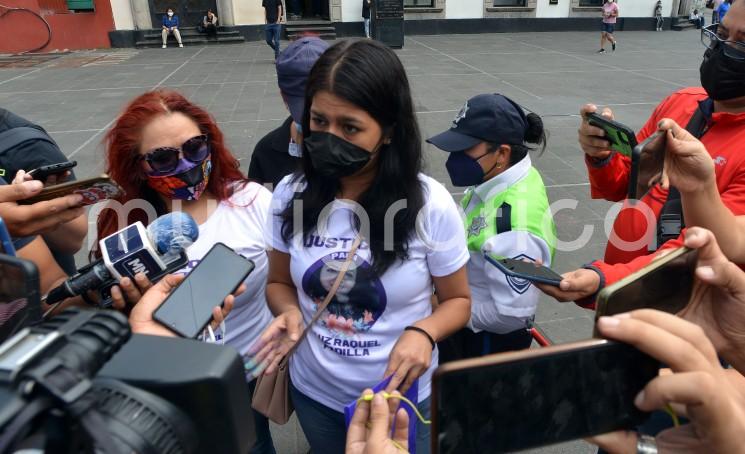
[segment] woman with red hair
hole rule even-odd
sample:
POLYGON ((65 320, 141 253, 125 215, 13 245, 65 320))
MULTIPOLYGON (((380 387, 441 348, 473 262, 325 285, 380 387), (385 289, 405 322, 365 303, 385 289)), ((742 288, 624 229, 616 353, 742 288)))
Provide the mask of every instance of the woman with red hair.
MULTIPOLYGON (((180 210, 192 216, 199 225, 199 239, 186 250, 191 262, 184 271, 191 270, 216 242, 222 242, 255 263, 256 267, 245 283, 246 291, 235 299, 234 307, 226 319, 222 340, 243 354, 273 319, 264 297, 268 268, 264 230, 272 194, 261 185, 248 181, 239 169, 239 162, 226 147, 223 135, 210 114, 175 91, 159 90, 143 93, 129 104, 106 136, 107 172, 127 192, 118 202, 144 201, 144 205, 137 205, 120 219, 116 209, 104 209, 98 220, 98 240, 136 221, 148 222, 146 209, 157 216, 180 210)), ((252 453, 275 453, 266 417, 255 412, 257 440, 252 453)), ((140 293, 134 283, 124 278, 119 287, 112 289, 112 297, 122 306, 125 293, 130 302, 139 299, 140 293)))

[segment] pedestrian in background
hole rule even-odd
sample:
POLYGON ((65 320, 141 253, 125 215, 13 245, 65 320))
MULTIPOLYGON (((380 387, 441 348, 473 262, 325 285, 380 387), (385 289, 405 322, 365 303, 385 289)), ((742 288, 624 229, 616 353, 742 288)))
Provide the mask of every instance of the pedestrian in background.
POLYGON ((664 25, 664 20, 662 16, 662 4, 661 0, 658 0, 655 7, 654 13, 656 20, 656 31, 662 31, 663 23, 664 25))
POLYGON ((718 18, 718 22, 722 21, 729 10, 732 3, 732 0, 724 0, 718 8, 717 11, 718 18))
POLYGON ((217 40, 217 32, 218 18, 211 9, 208 9, 206 14, 203 18, 202 24, 205 32, 207 36, 217 40))
POLYGON ((364 25, 364 29, 366 38, 371 38, 370 29, 370 21, 371 15, 370 10, 371 0, 362 0, 362 14, 364 25))
POLYGON ((276 61, 280 52, 280 43, 281 25, 283 17, 283 4, 281 0, 262 0, 262 5, 265 9, 265 38, 267 43, 274 51, 275 56, 274 59, 276 61))
POLYGON ((717 23, 720 21, 718 10, 721 5, 723 2, 723 0, 712 0, 708 2, 707 1, 706 7, 712 9, 712 24, 717 23))
POLYGON ((606 0, 606 1, 602 8, 603 19, 602 22, 601 47, 598 53, 606 53, 604 48, 606 40, 610 42, 612 46, 612 50, 616 51, 616 41, 613 35, 616 22, 618 15, 618 7, 614 0, 606 0))
POLYGON ((173 34, 176 39, 178 43, 179 47, 183 47, 181 36, 178 28, 179 26, 179 19, 172 8, 167 8, 167 14, 163 16, 162 25, 162 48, 167 48, 167 39, 169 34, 173 34))
POLYGON ((693 13, 689 16, 689 22, 695 25, 697 29, 700 29, 705 26, 705 19, 703 15, 704 14, 699 13, 698 9, 694 9, 693 13))
POLYGON ((302 155, 303 137, 302 123, 305 107, 305 90, 309 74, 314 64, 329 46, 327 42, 317 37, 306 36, 293 42, 282 51, 276 63, 277 80, 281 96, 290 113, 290 115, 281 126, 267 134, 257 143, 251 156, 248 173, 249 180, 262 184, 271 184, 274 189, 281 179, 299 169, 302 155))

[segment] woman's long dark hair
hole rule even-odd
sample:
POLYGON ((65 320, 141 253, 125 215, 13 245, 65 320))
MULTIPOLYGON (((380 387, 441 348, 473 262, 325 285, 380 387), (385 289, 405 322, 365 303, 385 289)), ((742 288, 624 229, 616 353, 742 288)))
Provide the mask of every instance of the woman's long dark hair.
MULTIPOLYGON (((306 89, 304 114, 302 124, 305 138, 310 134, 310 109, 314 96, 321 91, 327 91, 365 111, 378 122, 390 144, 382 145, 376 157, 377 173, 370 187, 362 194, 357 202, 366 212, 370 220, 370 238, 363 238, 370 245, 374 271, 380 276, 398 259, 402 260, 408 258, 408 247, 416 228, 416 218, 424 203, 423 189, 418 175, 422 167, 422 141, 414 110, 408 78, 401 62, 392 50, 373 40, 340 41, 328 49, 318 60, 310 73, 306 89), (406 200, 406 208, 398 211, 393 220, 393 244, 384 244, 385 215, 390 207, 399 200, 406 200)), ((308 153, 303 153, 302 171, 295 174, 294 179, 306 182, 304 190, 295 194, 294 200, 302 201, 302 223, 304 241, 316 231, 318 220, 323 209, 334 200, 340 189, 340 180, 321 176, 313 167, 308 153)), ((293 236, 294 215, 292 200, 281 214, 283 220, 282 237, 288 242, 293 236)), ((360 219, 354 219, 356 228, 360 229, 360 219)))

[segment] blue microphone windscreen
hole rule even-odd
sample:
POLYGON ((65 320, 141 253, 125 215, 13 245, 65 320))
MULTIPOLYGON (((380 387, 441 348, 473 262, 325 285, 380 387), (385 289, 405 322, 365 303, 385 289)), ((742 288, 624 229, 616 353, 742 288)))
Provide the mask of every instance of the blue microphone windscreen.
POLYGON ((178 253, 192 244, 199 238, 199 229, 197 224, 191 216, 183 212, 173 212, 165 215, 161 216, 151 223, 147 228, 148 233, 159 254, 178 253))

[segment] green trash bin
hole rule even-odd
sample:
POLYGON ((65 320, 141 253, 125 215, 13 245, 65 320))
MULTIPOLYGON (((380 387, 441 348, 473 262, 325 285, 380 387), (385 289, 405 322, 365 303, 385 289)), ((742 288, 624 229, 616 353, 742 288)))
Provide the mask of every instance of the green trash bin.
POLYGON ((93 0, 67 0, 67 5, 69 10, 94 10, 93 0))

